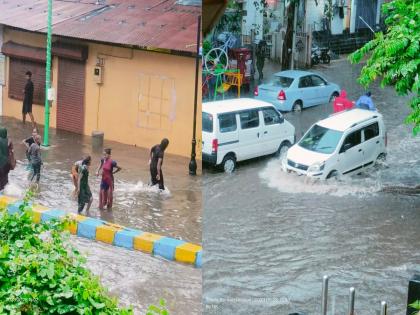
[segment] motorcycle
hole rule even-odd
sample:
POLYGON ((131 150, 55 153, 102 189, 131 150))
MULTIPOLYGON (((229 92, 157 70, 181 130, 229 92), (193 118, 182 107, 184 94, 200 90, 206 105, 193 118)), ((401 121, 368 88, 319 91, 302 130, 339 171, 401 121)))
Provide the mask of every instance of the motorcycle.
POLYGON ((330 52, 329 48, 319 48, 318 46, 314 45, 313 45, 311 49, 311 59, 312 65, 314 65, 319 64, 321 61, 325 64, 329 64, 331 59, 330 52))

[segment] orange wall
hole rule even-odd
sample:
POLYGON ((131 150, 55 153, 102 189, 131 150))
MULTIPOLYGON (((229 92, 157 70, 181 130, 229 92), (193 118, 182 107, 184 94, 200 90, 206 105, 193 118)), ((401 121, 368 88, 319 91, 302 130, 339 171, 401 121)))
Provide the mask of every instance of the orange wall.
MULTIPOLYGON (((193 121, 194 90, 195 74, 195 58, 185 57, 84 42, 89 47, 89 55, 86 64, 85 110, 84 134, 89 135, 95 130, 103 131, 106 139, 147 148, 159 142, 165 136, 171 141, 167 152, 188 157, 190 155, 193 121), (103 84, 97 84, 94 80, 94 70, 99 56, 103 62, 103 84)), ((11 40, 21 44, 41 47, 45 46, 45 36, 31 33, 12 30, 5 28, 4 42, 11 40)), ((22 103, 8 98, 8 81, 3 92, 3 115, 21 118, 21 111, 22 103)), ((201 158, 201 93, 198 100, 196 136, 198 140, 197 150, 198 158, 201 158)), ((44 120, 44 107, 33 104, 33 111, 36 121, 43 124, 44 120)), ((54 56, 52 68, 52 83, 57 92, 57 72, 58 58, 54 56)), ((50 123, 51 127, 56 127, 56 105, 54 101, 51 110, 50 123)), ((8 80, 8 63, 6 76, 8 80)), ((199 92, 201 92, 201 84, 199 84, 199 92)))

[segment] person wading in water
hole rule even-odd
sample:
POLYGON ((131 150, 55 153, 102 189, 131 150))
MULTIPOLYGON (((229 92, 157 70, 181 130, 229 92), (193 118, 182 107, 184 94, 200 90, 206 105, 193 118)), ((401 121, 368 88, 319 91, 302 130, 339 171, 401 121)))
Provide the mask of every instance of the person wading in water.
POLYGON ((37 130, 35 127, 32 132, 32 136, 28 138, 23 140, 22 142, 26 147, 26 156, 28 160, 29 164, 28 162, 27 170, 31 170, 31 165, 30 160, 29 149, 32 144, 35 143, 35 138, 38 134, 37 130))
POLYGON ((41 137, 40 135, 36 135, 35 140, 35 142, 31 144, 30 149, 29 147, 30 162, 32 166, 33 173, 30 180, 32 182, 36 177, 36 185, 38 186, 40 180, 41 172, 41 167, 42 163, 40 147, 41 141, 41 137))
POLYGON ((76 191, 76 194, 78 198, 78 213, 80 214, 83 210, 86 203, 88 204, 87 207, 86 212, 88 212, 90 208, 93 201, 92 193, 91 192, 88 179, 89 179, 89 170, 91 163, 91 157, 89 156, 84 159, 79 167, 78 174, 78 179, 76 191))
POLYGON ((0 191, 3 191, 5 187, 8 183, 8 175, 10 171, 14 169, 16 162, 13 151, 13 146, 12 142, 8 139, 7 134, 7 129, 3 127, 0 127, 0 191))
POLYGON ((121 167, 118 166, 116 161, 112 160, 111 155, 111 149, 104 149, 104 158, 102 158, 99 166, 95 175, 99 176, 100 169, 102 169, 102 178, 100 186, 99 207, 100 211, 105 207, 109 208, 108 209, 112 208, 113 201, 114 179, 113 175, 121 170, 121 167))
POLYGON ((23 124, 27 123, 26 122, 26 116, 28 113, 30 117, 32 122, 33 127, 36 128, 36 124, 32 113, 33 95, 34 91, 34 87, 33 83, 31 79, 32 75, 31 71, 28 71, 25 73, 27 81, 23 90, 24 96, 22 111, 23 124))
POLYGON ((161 143, 156 145, 151 148, 150 155, 149 163, 150 167, 151 181, 152 186, 159 184, 159 189, 163 190, 165 189, 162 168, 164 153, 169 144, 169 140, 165 138, 161 142, 161 143))

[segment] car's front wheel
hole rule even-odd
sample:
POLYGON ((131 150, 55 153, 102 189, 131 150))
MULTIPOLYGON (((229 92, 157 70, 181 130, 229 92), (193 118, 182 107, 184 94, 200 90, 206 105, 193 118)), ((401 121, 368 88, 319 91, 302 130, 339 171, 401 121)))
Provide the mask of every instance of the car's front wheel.
POLYGON ((339 178, 339 174, 338 171, 334 170, 332 171, 327 175, 326 179, 337 179, 339 178))
POLYGON ((222 165, 224 172, 229 174, 233 172, 235 170, 236 166, 236 159, 234 155, 232 154, 228 154, 230 155, 225 156, 222 162, 222 165))
POLYGON ((278 149, 275 154, 275 155, 281 159, 286 155, 288 150, 291 146, 290 142, 286 141, 285 141, 281 143, 278 149))

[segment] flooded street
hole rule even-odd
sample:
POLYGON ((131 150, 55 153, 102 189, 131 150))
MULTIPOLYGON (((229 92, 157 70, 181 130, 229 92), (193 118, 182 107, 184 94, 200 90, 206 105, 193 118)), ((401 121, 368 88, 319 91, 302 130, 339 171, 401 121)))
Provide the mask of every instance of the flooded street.
MULTIPOLYGON (((280 160, 273 156, 240 163, 235 173, 228 175, 206 168, 203 180, 204 218, 203 242, 204 246, 203 295, 205 314, 287 314, 298 311, 311 315, 319 314, 321 309, 321 287, 323 275, 330 275, 329 314, 344 314, 348 306, 348 289, 353 285, 356 289, 356 301, 355 308, 357 314, 374 314, 379 308, 381 300, 387 300, 389 313, 400 315, 405 314, 408 281, 414 273, 420 272, 420 196, 384 193, 381 189, 391 186, 414 186, 420 184, 420 137, 414 138, 411 133, 411 128, 402 122, 408 113, 407 98, 397 97, 391 88, 383 90, 374 85, 371 89, 376 108, 383 114, 388 133, 388 155, 386 164, 340 180, 321 183, 305 183, 304 178, 282 172, 280 160)), ((350 100, 356 100, 364 91, 354 80, 359 72, 360 66, 350 66, 346 60, 339 60, 313 70, 320 72, 328 79, 346 89, 350 100)), ((284 117, 295 126, 298 139, 314 122, 332 113, 330 104, 304 110, 302 113, 288 113, 284 117)), ((263 75, 269 77, 269 69, 263 75)))
MULTIPOLYGON (((98 202, 100 178, 94 175, 102 154, 101 150, 92 153, 91 138, 51 129, 50 140, 51 148, 42 150, 44 165, 41 173, 40 192, 35 197, 35 202, 54 208, 58 208, 77 213, 77 202, 71 198, 73 184, 70 175, 70 170, 73 163, 88 154, 92 155, 92 165, 90 173, 90 184, 94 198, 94 202, 88 216, 100 218, 129 227, 181 239, 201 245, 201 219, 202 197, 201 176, 193 177, 188 175, 188 159, 168 154, 164 158, 163 170, 167 192, 160 193, 155 187, 149 187, 148 150, 113 142, 105 141, 104 147, 112 147, 112 156, 124 170, 115 175, 114 205, 112 211, 98 211, 98 202)), ((72 237, 74 243, 88 258, 88 267, 100 278, 103 285, 109 289, 111 294, 120 298, 121 305, 134 307, 135 314, 145 314, 145 309, 151 304, 158 304, 160 298, 165 298, 170 314, 199 314, 201 309, 201 269, 162 259, 145 254, 83 239, 72 237)), ((30 125, 23 127, 20 121, 3 117, 0 122, 6 126, 15 148, 15 156, 18 160, 17 168, 9 173, 9 184, 5 190, 5 194, 19 197, 23 195, 28 186, 25 156, 25 146, 19 142, 31 135, 32 130, 30 125)))

